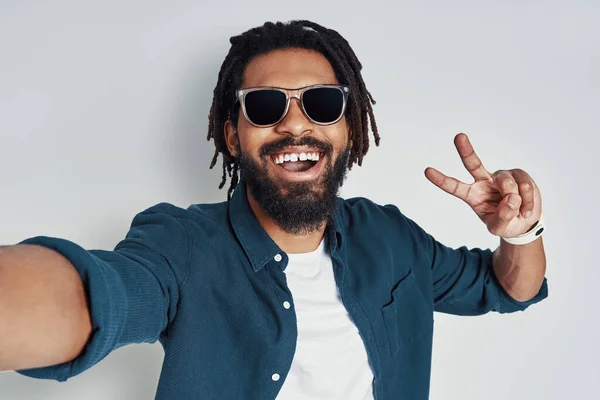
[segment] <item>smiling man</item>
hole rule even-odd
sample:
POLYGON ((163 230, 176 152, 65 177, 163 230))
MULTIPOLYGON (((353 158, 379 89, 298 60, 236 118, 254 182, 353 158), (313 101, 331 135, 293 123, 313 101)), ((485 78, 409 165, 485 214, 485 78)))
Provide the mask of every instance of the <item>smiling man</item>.
POLYGON ((373 100, 360 76, 361 65, 348 43, 338 33, 306 20, 263 25, 231 39, 232 47, 221 68, 209 117, 209 135, 216 147, 211 169, 221 155, 223 162, 222 188, 231 177, 227 201, 216 204, 196 204, 184 209, 163 202, 140 213, 134 218, 129 232, 113 251, 87 250, 63 238, 35 237, 0 249, 0 369, 14 369, 27 376, 63 381, 93 366, 113 350, 126 344, 160 341, 166 351, 156 399, 331 399, 350 400, 427 399, 429 391, 434 311, 463 315, 479 315, 492 311, 505 313, 523 310, 547 296, 540 191, 530 175, 519 169, 487 172, 464 133, 455 136, 456 149, 475 182, 468 185, 429 167, 424 174, 434 185, 463 200, 501 241, 497 250, 443 246, 393 205, 380 206, 364 198, 344 199, 337 197, 349 167, 361 162, 369 147, 369 122, 376 144, 380 143, 371 106, 373 100))
POLYGON ((253 211, 264 221, 273 221, 267 229, 269 235, 288 237, 290 249, 283 249, 293 253, 314 250, 322 238, 327 219, 332 215, 338 191, 345 177, 349 159, 352 141, 344 114, 350 90, 349 86, 339 84, 335 73, 327 58, 317 51, 297 48, 287 48, 274 50, 256 57, 248 63, 242 77, 242 89, 236 92, 235 117, 224 122, 225 137, 228 153, 237 158, 250 192, 249 200, 253 211), (238 117, 240 106, 243 113, 243 119, 238 117))

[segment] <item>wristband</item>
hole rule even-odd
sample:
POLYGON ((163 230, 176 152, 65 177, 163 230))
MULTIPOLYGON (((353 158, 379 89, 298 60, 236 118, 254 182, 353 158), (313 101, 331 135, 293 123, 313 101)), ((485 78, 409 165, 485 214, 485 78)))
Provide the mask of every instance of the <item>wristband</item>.
POLYGON ((520 245, 526 244, 532 242, 541 237, 543 230, 544 232, 545 226, 544 219, 542 213, 538 222, 534 226, 534 227, 527 232, 519 236, 510 238, 506 238, 502 237, 502 239, 511 244, 520 245))

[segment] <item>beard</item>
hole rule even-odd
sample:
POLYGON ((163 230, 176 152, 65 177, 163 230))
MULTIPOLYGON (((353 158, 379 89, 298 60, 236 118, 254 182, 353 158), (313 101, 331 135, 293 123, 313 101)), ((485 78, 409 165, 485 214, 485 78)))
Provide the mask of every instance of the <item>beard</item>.
POLYGON ((321 142, 311 137, 304 137, 297 141, 289 137, 278 142, 263 146, 259 153, 262 160, 260 164, 254 161, 249 155, 242 152, 238 142, 238 150, 241 174, 247 185, 252 196, 266 214, 270 216, 279 227, 288 233, 296 235, 307 235, 320 229, 324 223, 329 223, 333 215, 338 193, 347 175, 350 152, 349 143, 343 152, 334 160, 331 157, 333 150, 330 144, 321 142), (322 176, 311 182, 277 182, 269 175, 267 161, 264 157, 290 146, 304 146, 311 146, 321 150, 326 158, 328 165, 324 166, 322 176))

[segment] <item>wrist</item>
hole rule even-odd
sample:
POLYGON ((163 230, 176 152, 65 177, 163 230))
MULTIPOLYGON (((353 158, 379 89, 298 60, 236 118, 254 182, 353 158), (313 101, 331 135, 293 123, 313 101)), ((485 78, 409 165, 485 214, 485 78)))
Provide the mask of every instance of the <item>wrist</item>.
POLYGON ((532 228, 525 233, 516 237, 508 238, 502 237, 502 239, 511 244, 520 245, 530 243, 538 239, 542 234, 545 229, 545 223, 544 218, 542 214, 536 224, 534 224, 532 228))

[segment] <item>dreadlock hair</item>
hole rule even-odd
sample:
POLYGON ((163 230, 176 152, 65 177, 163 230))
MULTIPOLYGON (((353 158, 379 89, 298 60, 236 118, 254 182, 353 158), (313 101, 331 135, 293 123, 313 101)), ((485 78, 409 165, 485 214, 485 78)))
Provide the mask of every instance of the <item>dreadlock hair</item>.
POLYGON ((239 180, 239 160, 232 156, 227 147, 224 132, 224 124, 229 118, 236 128, 239 114, 239 104, 235 106, 235 91, 241 87, 245 67, 254 57, 281 49, 304 49, 317 51, 326 57, 332 66, 339 83, 350 86, 350 94, 345 115, 353 141, 348 164, 349 170, 355 162, 362 166, 362 161, 369 148, 369 119, 375 142, 378 147, 380 140, 372 108, 376 102, 366 88, 361 73, 362 66, 348 42, 337 32, 307 20, 298 20, 285 23, 280 22, 274 23, 270 22, 230 38, 231 48, 220 69, 216 86, 213 93, 213 102, 209 113, 208 140, 214 139, 215 151, 210 166, 211 170, 215 165, 220 152, 223 158, 222 169, 222 180, 218 188, 223 189, 229 174, 231 181, 227 196, 228 201, 239 180))

